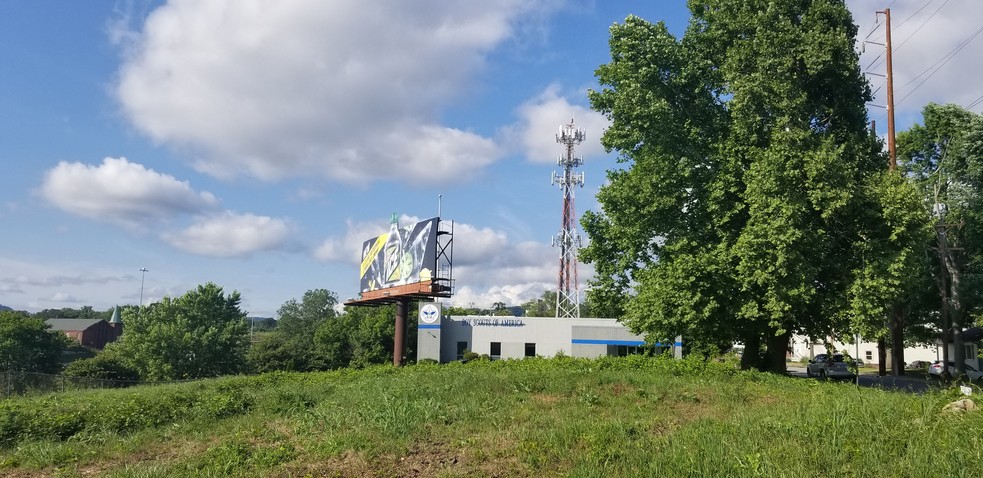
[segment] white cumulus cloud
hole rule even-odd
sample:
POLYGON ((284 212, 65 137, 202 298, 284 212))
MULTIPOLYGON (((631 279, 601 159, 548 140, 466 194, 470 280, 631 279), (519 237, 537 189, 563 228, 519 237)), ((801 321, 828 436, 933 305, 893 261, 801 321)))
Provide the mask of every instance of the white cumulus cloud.
POLYGON ((386 2, 362 2, 353 0, 268 2, 231 0, 171 0, 151 13, 139 31, 114 37, 132 42, 122 46, 125 58, 115 92, 126 116, 141 130, 158 141, 196 151, 198 169, 219 176, 247 174, 263 179, 316 175, 339 180, 364 181, 376 178, 395 178, 434 182, 464 178, 501 156, 493 141, 472 132, 443 125, 438 121, 443 107, 463 94, 494 48, 514 36, 524 22, 534 22, 557 7, 556 2, 527 2, 523 0, 386 2))
POLYGON ((130 162, 125 158, 107 158, 98 166, 77 163, 62 162, 46 173, 40 189, 41 196, 57 207, 71 213, 90 218, 131 225, 150 219, 168 216, 179 213, 198 213, 218 205, 212 193, 194 191, 187 181, 180 181, 169 175, 159 173, 140 164, 130 162))
POLYGON ((283 246, 289 237, 290 227, 286 220, 264 216, 228 212, 214 217, 201 217, 191 226, 179 232, 162 234, 162 239, 174 247, 192 253, 206 256, 227 257, 246 256, 254 252, 273 250, 283 246))
MULTIPOLYGON (((592 111, 588 107, 573 103, 566 97, 561 95, 560 86, 553 84, 546 88, 543 92, 519 106, 516 113, 520 119, 505 130, 505 137, 512 147, 521 151, 529 161, 541 163, 555 163, 564 152, 563 147, 555 141, 561 125, 569 124, 572 119, 577 129, 585 130, 587 139, 575 147, 575 156, 596 158, 605 154, 600 139, 604 131, 611 124, 602 114, 592 111)), ((583 92, 578 92, 583 96, 587 95, 583 92)))

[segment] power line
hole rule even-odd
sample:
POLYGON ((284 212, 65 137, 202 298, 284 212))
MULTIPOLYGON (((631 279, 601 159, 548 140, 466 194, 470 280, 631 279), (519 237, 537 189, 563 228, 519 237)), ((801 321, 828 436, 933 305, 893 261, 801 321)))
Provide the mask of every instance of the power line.
POLYGON ((881 53, 865 68, 865 70, 869 70, 873 68, 875 63, 876 63, 883 58, 884 54, 885 53, 881 53))
POLYGON ((982 103, 983 103, 983 96, 981 96, 969 104, 965 109, 970 110, 976 106, 982 103))
POLYGON ((864 37, 864 41, 867 41, 870 37, 870 36, 876 32, 880 31, 880 27, 881 23, 880 24, 879 20, 875 20, 875 24, 872 27, 871 31, 864 37))
MULTIPOLYGON (((894 48, 894 51, 896 51, 909 40, 919 31, 944 7, 948 4, 950 0, 945 0, 940 6, 919 25, 914 31, 894 48)), ((921 7, 916 14, 925 8, 926 7, 921 7)), ((932 2, 928 2, 925 6, 927 6, 932 2)))
POLYGON ((899 104, 902 102, 921 86, 936 73, 967 45, 983 32, 983 27, 980 27, 974 34, 960 44, 949 53, 908 82, 904 86, 911 84, 923 75, 927 73, 931 70, 930 74, 920 82, 902 98, 896 103, 899 104))
POLYGON ((895 29, 899 28, 923 10, 928 6, 932 4, 936 0, 928 0, 924 5, 911 15, 894 26, 895 29))

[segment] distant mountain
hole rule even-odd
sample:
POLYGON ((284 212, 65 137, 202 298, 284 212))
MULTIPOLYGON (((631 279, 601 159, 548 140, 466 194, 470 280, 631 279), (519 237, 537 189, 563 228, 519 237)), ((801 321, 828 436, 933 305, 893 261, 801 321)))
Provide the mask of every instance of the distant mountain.
POLYGON ((0 311, 11 311, 14 310, 10 307, 0 304, 0 311))

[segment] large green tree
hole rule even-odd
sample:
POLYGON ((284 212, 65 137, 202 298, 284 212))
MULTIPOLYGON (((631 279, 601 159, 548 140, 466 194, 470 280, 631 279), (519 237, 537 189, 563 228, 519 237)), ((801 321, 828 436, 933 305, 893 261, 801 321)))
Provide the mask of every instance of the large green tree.
MULTIPOLYGON (((983 116, 970 112, 957 105, 928 104, 922 111, 923 124, 916 124, 898 135, 899 165, 920 187, 927 218, 935 225, 936 237, 923 247, 931 252, 927 275, 932 275, 937 285, 935 300, 937 305, 940 292, 945 292, 946 307, 954 334, 952 338, 956 343, 954 361, 958 364, 963 364, 960 330, 971 325, 983 309, 983 116)), ((944 326, 936 313, 934 320, 939 329, 944 326)), ((936 307, 923 307, 923 309, 938 311, 936 307)))
POLYGON ((335 293, 324 289, 314 289, 306 292, 300 300, 291 299, 283 304, 278 311, 276 328, 266 338, 251 347, 249 354, 249 360, 255 370, 261 372, 276 370, 299 371, 321 370, 334 367, 333 359, 325 357, 316 351, 314 345, 314 335, 323 322, 336 318, 337 314, 335 310, 338 300, 335 293))
POLYGON ((853 249, 860 231, 858 213, 870 200, 865 188, 885 166, 878 141, 868 132, 864 103, 871 98, 853 47, 857 29, 845 4, 838 0, 690 0, 691 21, 682 39, 674 37, 662 23, 653 24, 633 16, 611 28, 611 62, 596 70, 603 89, 589 93, 592 106, 612 120, 602 139, 605 148, 619 152, 620 168, 611 170, 598 196, 603 211, 585 213, 581 223, 592 240, 581 258, 595 265, 596 277, 588 294, 601 310, 621 312, 624 323, 655 340, 669 340, 680 334, 690 343, 714 347, 737 340, 745 344, 744 366, 783 371, 789 338, 793 331, 819 337, 842 332, 850 323, 848 292, 859 260, 853 249))
MULTIPOLYGON (((326 321, 319 327, 314 338, 316 351, 331 368, 350 367, 359 368, 374 364, 383 364, 392 363, 393 359, 396 306, 392 305, 377 307, 347 307, 344 314, 334 319, 326 321)), ((408 307, 407 328, 405 341, 406 347, 404 360, 411 359, 414 355, 417 333, 415 305, 411 303, 408 307)))
POLYGON ((26 313, 11 311, 0 311, 0 371, 53 373, 58 371, 60 367, 59 361, 62 351, 68 346, 69 340, 62 332, 50 330, 50 326, 40 319, 28 317, 26 313))
POLYGON ((918 190, 916 182, 899 171, 886 171, 871 180, 867 187, 869 199, 858 215, 859 232, 852 250, 861 258, 854 272, 848 295, 852 314, 852 331, 869 340, 876 340, 879 345, 879 363, 885 371, 886 353, 889 342, 892 355, 891 365, 895 374, 904 374, 904 350, 906 342, 926 341, 925 326, 926 299, 931 291, 930 261, 924 248, 932 233, 925 203, 918 190), (911 332, 906 340, 906 331, 911 332))
POLYGON ((248 326, 245 313, 239 308, 240 296, 236 290, 226 296, 222 288, 212 283, 206 283, 177 298, 166 297, 159 302, 134 310, 125 311, 123 317, 125 331, 121 338, 107 347, 108 352, 128 366, 137 370, 143 380, 162 380, 189 379, 239 373, 246 369, 246 354, 248 347, 248 326))

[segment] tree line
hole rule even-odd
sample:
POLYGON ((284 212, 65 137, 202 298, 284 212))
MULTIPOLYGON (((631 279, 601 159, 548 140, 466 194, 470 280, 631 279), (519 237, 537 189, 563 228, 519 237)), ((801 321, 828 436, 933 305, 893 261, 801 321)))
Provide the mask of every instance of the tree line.
MULTIPOLYGON (((235 374, 281 371, 314 371, 392 363, 395 306, 369 307, 349 307, 339 314, 337 294, 324 289, 309 290, 301 298, 288 300, 278 310, 276 319, 250 318, 239 308, 241 297, 237 291, 227 293, 214 283, 206 283, 175 298, 169 297, 142 307, 130 306, 119 307, 125 333, 101 351, 87 350, 44 322, 49 318, 110 319, 114 310, 96 311, 91 307, 48 309, 32 314, 21 311, 0 311, 0 371, 48 373, 63 373, 70 376, 126 381, 171 381, 235 374), (68 349, 82 354, 83 358, 63 364, 68 349), (257 332, 257 340, 250 340, 252 334, 257 332)), ((547 291, 542 297, 517 306, 507 306, 499 301, 489 309, 448 307, 444 313, 459 315, 521 315, 550 316, 555 313, 555 292, 547 291)), ((416 343, 416 308, 411 305, 407 334, 407 359, 413 357, 416 343)))
MULTIPOLYGON (((161 301, 140 307, 129 306, 121 309, 124 332, 120 338, 92 356, 71 362, 62 370, 62 353, 74 344, 63 332, 52 331, 44 319, 74 314, 48 311, 32 315, 16 311, 0 311, 0 371, 50 373, 63 373, 71 376, 130 381, 165 381, 273 371, 314 371, 392 362, 394 306, 347 308, 339 315, 337 294, 324 289, 308 290, 301 299, 291 299, 280 307, 275 326, 254 343, 250 342, 250 320, 240 308, 240 294, 236 291, 226 293, 213 282, 198 286, 177 298, 164 297, 161 301)), ((407 344, 411 356, 415 346, 416 320, 409 320, 407 344)), ((85 307, 90 316, 73 318, 108 318, 110 314, 95 313, 85 307)))

